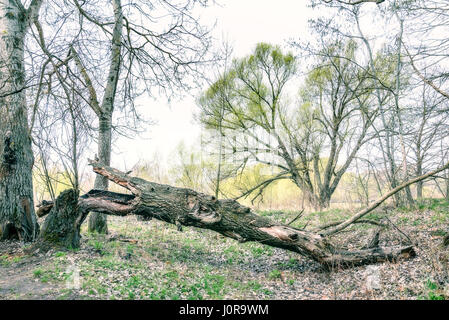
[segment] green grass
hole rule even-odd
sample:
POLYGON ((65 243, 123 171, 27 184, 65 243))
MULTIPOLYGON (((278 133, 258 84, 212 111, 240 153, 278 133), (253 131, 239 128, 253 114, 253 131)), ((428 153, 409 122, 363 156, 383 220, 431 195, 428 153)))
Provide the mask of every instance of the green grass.
MULTIPOLYGON (((117 240, 109 241, 102 235, 88 233, 82 229, 83 236, 88 237, 85 248, 95 251, 89 259, 80 260, 79 266, 82 283, 82 299, 193 299, 197 300, 208 299, 223 299, 230 295, 242 298, 253 295, 267 299, 273 292, 258 282, 241 282, 242 273, 241 266, 253 259, 270 259, 274 252, 273 248, 257 243, 239 243, 208 230, 186 228, 182 234, 172 225, 157 223, 146 224, 142 226, 124 225, 111 219, 108 226, 111 232, 118 233, 121 237, 138 240, 135 245, 117 240), (161 269, 161 264, 166 266, 161 269)), ((67 256, 58 254, 60 260, 64 260, 67 256)), ((287 259, 286 266, 290 263, 287 259)))
MULTIPOLYGON (((77 265, 80 271, 81 290, 76 292, 79 299, 234 299, 268 299, 277 295, 278 287, 295 289, 298 279, 297 275, 303 275, 303 259, 298 255, 253 242, 239 243, 209 230, 185 227, 183 232, 178 232, 175 226, 157 221, 142 224, 129 218, 110 217, 108 227, 111 233, 118 234, 123 238, 135 239, 137 243, 124 242, 117 239, 112 241, 103 235, 87 232, 86 227, 81 227, 84 240, 81 251, 58 251, 53 254, 51 262, 33 271, 33 276, 41 281, 53 282, 63 284, 70 275, 66 268, 73 257, 77 257, 77 265)), ((445 201, 423 201, 423 211, 430 207, 435 208, 435 218, 431 215, 425 215, 416 209, 403 210, 396 217, 392 211, 391 216, 399 227, 405 226, 412 227, 433 219, 440 223, 447 217, 449 206, 445 201)), ((319 212, 306 213, 292 225, 299 228, 308 223, 310 228, 333 221, 341 221, 352 214, 349 210, 333 209, 319 212)), ((413 296, 425 299, 438 299, 445 298, 440 289, 432 284, 424 284, 425 289, 413 296)), ((264 211, 260 213, 277 221, 288 222, 297 216, 298 211, 288 211, 282 214, 278 211, 264 211)), ((375 212, 365 217, 377 221, 383 218, 384 212, 375 212)), ((5 255, 0 257, 0 264, 12 262, 12 258, 5 255)), ((354 225, 356 229, 374 228, 370 225, 354 225)), ((443 225, 436 230, 434 235, 442 235, 443 225)), ((69 297, 74 291, 64 293, 63 297, 69 297)))
POLYGON ((42 276, 43 272, 43 270, 39 268, 37 270, 36 268, 33 272, 33 276, 37 278, 40 278, 42 276))
POLYGON ((64 257, 68 254, 66 253, 68 252, 58 251, 56 252, 55 252, 54 256, 59 258, 60 257, 64 257))
POLYGON ((421 295, 419 298, 422 300, 445 300, 445 296, 439 292, 441 292, 441 290, 437 284, 429 279, 427 279, 425 286, 427 291, 425 295, 421 295))
POLYGON ((11 262, 8 255, 0 255, 0 265, 6 267, 8 267, 11 263, 11 262))
POLYGON ((268 278, 272 280, 274 280, 281 279, 281 275, 282 276, 280 271, 276 269, 273 270, 269 272, 271 273, 268 274, 268 278))
POLYGON ((19 256, 0 255, 0 266, 7 267, 8 267, 15 263, 18 263, 24 260, 24 256, 17 255, 19 256))
MULTIPOLYGON (((421 210, 442 211, 446 211, 446 213, 449 209, 449 203, 446 199, 438 198, 440 199, 430 198, 426 198, 428 199, 423 199, 416 202, 415 205, 417 209, 421 210)), ((403 208, 403 210, 407 211, 407 208, 403 208)))

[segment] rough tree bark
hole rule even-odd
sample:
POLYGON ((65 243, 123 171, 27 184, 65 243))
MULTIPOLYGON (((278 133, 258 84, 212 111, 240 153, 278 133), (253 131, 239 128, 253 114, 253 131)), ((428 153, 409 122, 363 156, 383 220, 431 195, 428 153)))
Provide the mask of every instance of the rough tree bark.
MULTIPOLYGON (((79 198, 77 218, 72 220, 80 224, 89 210, 94 210, 102 213, 122 216, 134 214, 152 218, 175 224, 181 232, 183 226, 191 226, 213 230, 223 235, 234 239, 240 242, 255 241, 271 246, 280 248, 298 253, 321 264, 326 268, 347 267, 403 258, 413 257, 415 252, 412 246, 395 247, 383 248, 379 247, 348 251, 339 249, 332 245, 329 239, 317 233, 299 229, 279 223, 253 213, 250 208, 240 205, 236 200, 219 200, 214 197, 200 193, 190 189, 180 188, 150 182, 136 177, 132 177, 120 171, 98 163, 92 163, 94 172, 129 190, 133 195, 122 194, 98 190, 93 190, 79 198)), ((68 239, 64 239, 64 243, 75 243, 78 235, 67 234, 68 239), (69 240, 74 237, 74 241, 69 240)), ((64 224, 67 231, 80 230, 70 224, 64 224)), ((46 219, 55 220, 50 215, 57 215, 58 210, 51 209, 50 214, 46 219)))
MULTIPOLYGON (((99 133, 98 144, 99 160, 103 163, 110 164, 111 156, 111 142, 112 134, 111 130, 112 126, 112 112, 107 116, 102 115, 99 120, 99 133)), ((88 225, 88 229, 91 233, 95 231, 99 233, 108 233, 107 222, 107 216, 101 213, 93 211, 89 217, 88 225)), ((94 187, 95 189, 106 190, 108 189, 108 180, 104 177, 98 175, 95 179, 94 187)))
POLYGON ((31 145, 31 140, 28 129, 27 108, 25 96, 24 39, 29 26, 29 22, 37 16, 41 4, 40 0, 33 0, 26 10, 20 1, 0 0, 0 119, 0 240, 16 238, 26 241, 33 240, 39 231, 33 206, 32 168, 34 160, 31 145))
POLYGON ((52 247, 59 246, 67 248, 77 248, 80 244, 80 229, 81 223, 84 218, 78 205, 78 198, 79 194, 73 189, 69 189, 62 192, 55 201, 55 203, 51 203, 50 208, 48 204, 40 207, 50 209, 45 213, 49 213, 45 221, 42 226, 37 243, 32 246, 34 247, 52 247))

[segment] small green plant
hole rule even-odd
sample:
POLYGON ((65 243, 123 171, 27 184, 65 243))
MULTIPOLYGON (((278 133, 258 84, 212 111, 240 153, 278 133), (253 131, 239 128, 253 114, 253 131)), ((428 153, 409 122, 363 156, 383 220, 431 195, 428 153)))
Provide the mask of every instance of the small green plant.
POLYGON ((6 267, 10 265, 10 262, 7 255, 1 255, 0 258, 0 265, 4 266, 6 267))
POLYGON ((135 246, 131 244, 128 244, 126 248, 126 250, 127 254, 132 255, 133 255, 135 250, 135 246))
POLYGON ((255 257, 259 257, 263 255, 264 253, 264 249, 261 247, 252 247, 251 250, 253 254, 255 257))
POLYGON ((104 247, 103 243, 97 240, 95 240, 94 245, 93 244, 94 249, 98 251, 102 251, 104 248, 104 247))
POLYGON ((68 254, 67 253, 62 251, 58 251, 55 253, 55 257, 64 257, 68 254))
POLYGON ((246 285, 245 287, 249 288, 248 289, 257 291, 261 289, 262 287, 262 285, 256 281, 249 281, 246 285))
POLYGON ((39 279, 41 282, 46 283, 50 280, 50 278, 48 274, 41 269, 39 268, 33 271, 33 275, 34 277, 39 279))
POLYGON ((33 276, 36 278, 40 278, 42 276, 43 272, 43 270, 39 268, 37 270, 36 268, 33 272, 33 276))
POLYGON ((20 262, 23 258, 24 257, 18 256, 15 257, 11 260, 15 263, 16 263, 20 262))
POLYGON ((281 279, 281 275, 282 276, 280 271, 276 269, 273 270, 269 273, 268 278, 273 280, 280 279, 281 279))
POLYGON ((135 288, 139 286, 142 282, 139 276, 135 275, 133 276, 132 276, 128 279, 127 284, 128 287, 135 288))
POLYGON ((224 276, 218 275, 206 275, 203 279, 203 284, 204 288, 208 295, 214 298, 222 298, 221 292, 222 292, 224 286, 225 280, 224 276))
POLYGON ((434 231, 431 231, 430 235, 431 234, 433 236, 446 236, 446 234, 447 234, 445 230, 439 229, 434 231))
POLYGON ((419 298, 426 300, 445 300, 445 296, 438 293, 439 292, 439 288, 438 284, 428 279, 426 282, 426 286, 428 293, 427 291, 427 296, 422 296, 419 298))

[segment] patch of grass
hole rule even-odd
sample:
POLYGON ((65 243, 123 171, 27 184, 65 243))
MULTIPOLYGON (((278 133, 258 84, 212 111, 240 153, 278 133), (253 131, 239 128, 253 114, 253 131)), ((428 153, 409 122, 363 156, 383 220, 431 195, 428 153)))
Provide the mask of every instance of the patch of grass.
POLYGON ((439 292, 441 291, 437 283, 434 282, 429 279, 428 278, 425 285, 427 293, 426 294, 419 297, 422 300, 445 300, 445 296, 439 292))
POLYGON ((45 267, 39 268, 33 270, 33 275, 34 277, 39 279, 41 282, 46 283, 50 281, 57 282, 65 281, 66 280, 68 276, 63 271, 63 267, 66 263, 65 261, 59 260, 54 260, 53 263, 52 263, 45 267))
POLYGON ((33 276, 36 278, 40 278, 42 276, 43 272, 43 270, 39 268, 37 270, 36 268, 33 272, 33 276))
POLYGON ((222 293, 225 281, 225 280, 224 276, 220 275, 209 274, 204 276, 202 280, 204 289, 209 296, 214 299, 222 299, 222 293))
POLYGON ((34 277, 39 279, 41 282, 46 283, 48 282, 50 278, 48 274, 43 270, 39 268, 33 271, 33 275, 34 277))
POLYGON ((261 247, 253 247, 252 246, 251 251, 255 257, 259 257, 263 255, 264 253, 264 249, 261 247))
POLYGON ((281 272, 277 269, 273 269, 275 270, 270 271, 268 275, 268 278, 272 280, 282 279, 281 278, 281 272))
POLYGON ((57 257, 65 257, 67 254, 67 252, 62 251, 59 251, 55 252, 54 256, 57 257))
POLYGON ((93 243, 93 245, 92 245, 95 250, 99 251, 103 251, 104 247, 104 244, 101 242, 97 240, 94 240, 93 243))
POLYGON ((4 254, 5 255, 0 255, 0 265, 4 267, 8 267, 11 266, 12 263, 18 263, 24 259, 26 257, 22 256, 15 256, 4 254))
POLYGON ((430 234, 433 236, 446 236, 447 234, 448 233, 444 230, 440 229, 432 231, 431 232, 430 234))
POLYGON ((256 291, 260 290, 263 286, 259 282, 252 280, 248 282, 245 286, 246 288, 256 291))
POLYGON ((294 258, 290 258, 289 260, 285 262, 286 261, 278 262, 277 265, 278 266, 283 269, 293 269, 297 267, 298 265, 298 260, 294 258))
POLYGON ((409 217, 405 217, 401 216, 403 217, 399 217, 399 219, 398 219, 401 224, 404 223, 402 224, 407 224, 410 220, 410 218, 409 217))
POLYGON ((273 252, 273 248, 268 246, 264 246, 260 244, 254 243, 248 243, 247 245, 249 248, 251 252, 254 257, 259 258, 265 255, 266 256, 272 256, 273 252))
POLYGON ((8 255, 1 255, 0 258, 0 265, 6 267, 10 266, 11 263, 8 255))
POLYGON ((442 211, 436 210, 432 216, 431 221, 435 223, 445 223, 449 222, 449 211, 442 211))
POLYGON ((129 287, 134 288, 140 286, 142 283, 142 281, 138 275, 134 275, 130 277, 126 284, 128 288, 129 287))
POLYGON ((416 208, 420 210, 442 211, 446 211, 447 212, 449 208, 449 202, 445 199, 441 198, 437 199, 433 198, 428 198, 430 199, 423 199, 417 202, 416 204, 416 208))

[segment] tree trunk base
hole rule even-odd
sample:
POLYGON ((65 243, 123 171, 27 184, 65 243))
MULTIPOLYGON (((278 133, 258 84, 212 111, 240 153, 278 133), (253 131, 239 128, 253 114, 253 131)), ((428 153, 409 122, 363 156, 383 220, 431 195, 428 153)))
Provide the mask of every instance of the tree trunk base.
POLYGON ((87 214, 85 210, 79 206, 78 200, 79 200, 78 194, 75 190, 71 189, 62 192, 57 198, 49 211, 46 219, 42 226, 38 240, 33 245, 29 250, 29 252, 33 252, 39 248, 42 251, 46 251, 51 248, 78 248, 80 245, 80 227, 87 214))

